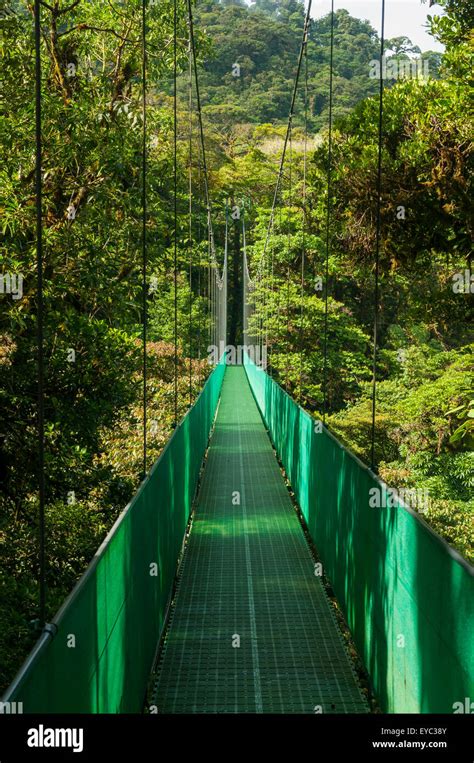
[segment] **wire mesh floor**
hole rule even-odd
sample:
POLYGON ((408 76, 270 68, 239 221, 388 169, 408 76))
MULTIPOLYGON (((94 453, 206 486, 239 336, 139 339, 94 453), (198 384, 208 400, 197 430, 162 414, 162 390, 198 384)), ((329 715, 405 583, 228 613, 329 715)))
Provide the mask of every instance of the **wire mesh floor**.
POLYGON ((242 367, 227 367, 221 400, 196 509, 193 526, 179 575, 178 585, 158 665, 155 700, 159 713, 360 713, 369 712, 321 581, 314 573, 314 565, 304 534, 293 507, 277 461, 242 367))

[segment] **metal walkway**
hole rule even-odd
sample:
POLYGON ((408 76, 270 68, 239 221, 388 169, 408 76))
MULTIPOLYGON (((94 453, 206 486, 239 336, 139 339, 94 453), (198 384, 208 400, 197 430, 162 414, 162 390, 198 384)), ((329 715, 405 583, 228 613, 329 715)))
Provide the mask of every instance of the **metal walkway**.
POLYGON ((159 713, 315 713, 360 713, 369 712, 319 577, 314 576, 314 563, 242 367, 227 367, 221 400, 198 501, 192 530, 180 572, 178 586, 159 662, 155 699, 159 713))

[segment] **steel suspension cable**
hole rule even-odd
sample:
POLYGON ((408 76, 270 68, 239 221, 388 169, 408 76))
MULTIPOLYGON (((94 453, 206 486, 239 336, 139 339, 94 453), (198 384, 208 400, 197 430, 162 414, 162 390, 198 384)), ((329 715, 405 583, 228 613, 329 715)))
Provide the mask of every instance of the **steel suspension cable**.
POLYGON ((246 246, 245 223, 245 206, 243 206, 241 218, 242 234, 243 273, 243 278, 242 276, 243 286, 242 292, 243 296, 242 300, 243 320, 242 331, 244 348, 248 346, 248 268, 246 256, 246 246))
MULTIPOLYGON (((281 298, 281 291, 280 286, 277 282, 276 293, 276 314, 278 317, 278 337, 280 340, 280 309, 282 305, 281 298)), ((283 227, 282 218, 282 198, 278 209, 278 213, 279 219, 278 224, 279 236, 282 236, 283 227)), ((284 330, 284 325, 282 321, 281 340, 281 348, 283 345, 284 338, 283 334, 284 330)), ((281 378, 280 371, 278 368, 277 378, 281 378)), ((280 343, 279 346, 280 349, 280 343)))
POLYGON ((289 143, 289 200, 288 215, 287 236, 288 256, 286 282, 286 313, 287 317, 286 338, 286 358, 285 381, 285 386, 288 391, 289 369, 290 329, 290 267, 291 245, 292 238, 291 235, 291 220, 292 198, 292 170, 293 154, 292 129, 290 126, 289 143))
POLYGON ((334 0, 331 1, 330 57, 329 88, 329 105, 328 146, 327 189, 326 214, 326 229, 325 274, 324 285, 325 293, 324 316, 323 363, 323 423, 325 423, 328 410, 327 377, 327 363, 328 353, 327 349, 328 341, 328 300, 329 278, 329 262, 331 243, 330 228, 331 230, 331 205, 332 183, 332 153, 333 131, 333 72, 334 50, 334 0))
POLYGON ((197 67, 194 31, 194 25, 192 9, 192 0, 187 0, 188 14, 189 32, 191 43, 193 63, 195 92, 197 107, 197 113, 202 157, 202 161, 204 184, 208 221, 211 258, 215 265, 217 279, 221 281, 215 250, 214 238, 212 224, 207 162, 206 155, 204 137, 199 81, 197 67))
POLYGON ((44 297, 43 279, 44 275, 42 217, 42 97, 41 78, 42 74, 41 63, 41 0, 35 0, 34 11, 35 65, 35 186, 36 208, 36 255, 37 277, 37 367, 38 373, 37 406, 38 473, 39 505, 39 557, 38 561, 39 571, 39 617, 41 627, 46 623, 46 565, 45 496, 45 450, 44 427, 44 297))
POLYGON ((225 349, 227 342, 227 277, 228 255, 229 233, 229 217, 228 200, 226 197, 225 210, 225 232, 224 255, 223 278, 223 283, 220 289, 219 306, 222 324, 220 330, 220 334, 219 341, 222 337, 225 349))
MULTIPOLYGON (((255 347, 258 337, 252 328, 252 332, 249 331, 249 320, 255 313, 256 302, 255 287, 250 278, 248 266, 247 251, 247 236, 245 220, 245 207, 243 207, 243 212, 241 217, 242 223, 242 239, 243 261, 243 276, 244 286, 243 293, 244 323, 243 327, 244 333, 244 345, 249 346, 249 336, 254 340, 252 344, 255 347), (249 297, 252 293, 252 299, 249 297)), ((258 331, 258 325, 255 330, 258 331)), ((255 322, 258 322, 256 317, 255 322)))
POLYGON ((212 284, 213 288, 213 301, 214 323, 214 346, 217 346, 218 322, 217 296, 216 274, 214 270, 213 272, 212 284))
POLYGON ((209 228, 207 228, 207 236, 208 234, 207 243, 208 260, 207 267, 207 281, 208 279, 207 287, 208 309, 208 319, 209 323, 208 338, 209 339, 208 344, 212 346, 212 304, 211 281, 210 251, 209 228))
POLYGON ((381 28, 380 61, 379 100, 378 148, 377 175, 377 202, 376 225, 375 265, 374 284, 374 317, 373 340, 373 363, 372 404, 371 449, 371 464, 372 470, 376 471, 375 456, 375 430, 376 408, 376 373, 379 306, 379 271, 381 224, 381 201, 382 179, 382 158, 383 136, 383 100, 384 90, 383 69, 385 18, 385 0, 381 0, 381 28))
POLYGON ((271 211, 262 255, 260 259, 259 268, 260 268, 265 257, 269 239, 272 228, 275 211, 282 177, 286 154, 294 113, 299 81, 302 65, 304 49, 305 49, 310 19, 310 13, 312 5, 312 0, 308 0, 308 4, 304 24, 298 59, 296 75, 295 76, 291 101, 286 132, 284 142, 277 179, 275 186, 271 211))
POLYGON ((177 0, 174 0, 173 7, 173 178, 174 200, 173 214, 174 220, 173 274, 174 292, 174 425, 176 428, 178 421, 178 261, 178 242, 177 238, 178 234, 177 228, 178 224, 177 199, 178 190, 177 175, 177 0))
POLYGON ((258 338, 259 353, 261 358, 261 356, 263 349, 263 337, 264 315, 264 265, 263 263, 262 270, 258 272, 257 281, 258 286, 257 293, 259 300, 259 305, 258 338))
POLYGON ((264 348, 265 356, 262 355, 262 361, 267 358, 268 352, 269 325, 271 314, 271 297, 270 299, 271 291, 271 266, 269 261, 268 266, 268 274, 264 277, 265 299, 265 325, 264 344, 264 348))
POLYGON ((299 334, 300 352, 299 383, 298 399, 301 404, 302 394, 303 360, 303 345, 304 297, 305 275, 306 221, 306 192, 307 170, 307 146, 308 124, 308 68, 307 51, 308 39, 306 37, 304 54, 305 68, 304 109, 304 141, 303 164, 303 207, 302 230, 301 280, 300 301, 300 319, 299 334))
POLYGON ((189 153, 188 160, 189 164, 188 187, 189 206, 188 211, 189 265, 189 312, 188 316, 189 324, 189 405, 192 406, 192 318, 193 296, 193 228, 192 224, 193 208, 193 193, 192 172, 193 168, 192 153, 193 123, 193 99, 192 76, 192 59, 191 38, 189 34, 188 47, 188 98, 189 120, 189 142, 188 147, 189 153))
MULTIPOLYGON (((276 316, 276 312, 274 303, 275 301, 275 285, 274 262, 274 251, 275 247, 274 236, 275 236, 274 229, 274 223, 272 226, 272 232, 271 234, 273 243, 271 245, 271 261, 270 265, 271 281, 271 309, 273 312, 272 314, 276 316)), ((273 377, 273 366, 270 362, 269 367, 269 372, 272 379, 273 377)), ((273 342, 272 344, 272 355, 273 353, 273 342)))
POLYGON ((142 370, 143 400, 143 470, 142 477, 145 478, 147 471, 147 295, 147 186, 147 114, 146 107, 147 85, 146 6, 147 0, 142 0, 142 37, 141 41, 142 45, 142 121, 143 125, 142 136, 142 322, 143 366, 142 370))
POLYGON ((260 305, 260 317, 259 340, 259 355, 257 356, 257 360, 263 356, 263 352, 265 331, 265 273, 263 270, 259 275, 259 283, 260 305))
MULTIPOLYGON (((198 232, 197 237, 199 258, 198 267, 198 285, 197 283, 199 312, 198 319, 198 356, 199 366, 200 368, 201 354, 202 328, 202 316, 201 293, 202 274, 201 253, 201 248, 202 231, 200 214, 198 214, 198 232)), ((201 166, 200 147, 198 143, 198 175, 197 184, 199 199, 201 196, 201 166)), ((204 380, 202 370, 200 369, 200 381, 202 384, 204 380)), ((202 292, 203 299, 205 294, 205 287, 203 287, 202 292)))
MULTIPOLYGON (((211 281, 210 285, 211 289, 211 345, 215 346, 216 325, 215 324, 215 291, 214 272, 211 261, 210 268, 210 277, 211 281)), ((210 238, 209 241, 209 253, 210 251, 210 238)))

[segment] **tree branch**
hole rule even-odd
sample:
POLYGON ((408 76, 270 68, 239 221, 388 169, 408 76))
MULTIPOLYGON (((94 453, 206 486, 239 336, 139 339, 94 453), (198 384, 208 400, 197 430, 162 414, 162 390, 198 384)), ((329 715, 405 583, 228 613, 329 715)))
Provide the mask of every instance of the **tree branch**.
POLYGON ((45 7, 53 14, 57 13, 56 12, 55 9, 46 2, 44 1, 46 0, 40 0, 40 4, 45 7))
POLYGON ((137 40, 132 40, 127 37, 124 37, 118 33, 114 29, 108 28, 103 28, 92 26, 84 23, 80 23, 63 32, 58 33, 58 37, 62 37, 76 30, 87 31, 94 31, 112 34, 123 42, 137 45, 141 41, 137 40))
POLYGON ((69 12, 75 8, 81 1, 82 0, 74 0, 74 2, 69 6, 60 10, 58 7, 57 14, 59 16, 69 12))

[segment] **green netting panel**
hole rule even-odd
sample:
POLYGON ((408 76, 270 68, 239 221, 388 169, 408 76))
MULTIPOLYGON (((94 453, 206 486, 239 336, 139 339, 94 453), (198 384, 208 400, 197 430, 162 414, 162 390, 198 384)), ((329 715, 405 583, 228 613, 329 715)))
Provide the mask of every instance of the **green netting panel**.
POLYGON ((86 572, 54 620, 58 630, 55 636, 43 635, 4 698, 9 701, 22 701, 25 713, 40 712, 54 713, 81 712, 104 713, 137 712, 141 709, 176 570, 176 566, 192 504, 201 465, 218 400, 225 368, 222 361, 209 378, 200 396, 177 429, 136 495, 117 521, 86 572))
POLYGON ((277 451, 284 465, 325 568, 371 678, 374 690, 385 712, 452 713, 454 704, 474 695, 474 655, 473 568, 442 540, 418 515, 399 502, 392 508, 370 508, 368 491, 376 487, 383 496, 388 488, 326 430, 319 427, 270 377, 246 358, 245 362, 248 379, 277 451))

